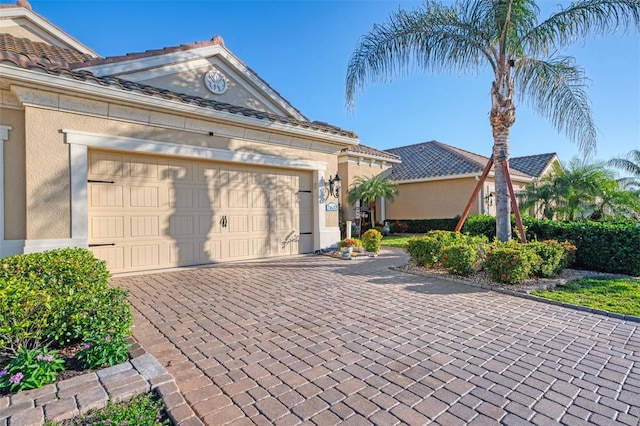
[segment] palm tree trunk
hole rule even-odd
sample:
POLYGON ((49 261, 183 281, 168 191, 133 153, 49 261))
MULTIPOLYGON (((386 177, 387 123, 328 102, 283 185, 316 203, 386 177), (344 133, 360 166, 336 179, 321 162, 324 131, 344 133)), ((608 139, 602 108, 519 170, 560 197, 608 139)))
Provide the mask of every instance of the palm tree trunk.
POLYGON ((496 80, 492 86, 492 107, 490 117, 494 141, 493 151, 495 178, 496 202, 496 235, 499 241, 507 241, 511 239, 512 232, 510 218, 510 201, 508 188, 501 162, 509 160, 509 131, 515 120, 515 107, 513 103, 513 80, 509 74, 509 66, 506 62, 499 70, 496 76, 496 80))

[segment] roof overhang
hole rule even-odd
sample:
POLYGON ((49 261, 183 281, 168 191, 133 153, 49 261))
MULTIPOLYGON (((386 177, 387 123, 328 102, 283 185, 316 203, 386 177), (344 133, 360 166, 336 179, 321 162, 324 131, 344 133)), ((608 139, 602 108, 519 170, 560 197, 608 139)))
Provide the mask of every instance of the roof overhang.
POLYGON ((316 142, 328 143, 340 147, 344 147, 359 144, 359 140, 318 130, 296 126, 289 124, 275 122, 265 119, 250 118, 243 115, 207 108, 170 99, 165 99, 136 92, 129 92, 110 86, 105 86, 88 82, 80 82, 71 78, 66 78, 4 64, 0 63, 0 74, 5 79, 11 79, 20 86, 42 91, 50 90, 61 91, 81 97, 103 101, 107 101, 145 108, 150 108, 170 113, 179 113, 190 117, 194 117, 270 132, 285 133, 316 142))

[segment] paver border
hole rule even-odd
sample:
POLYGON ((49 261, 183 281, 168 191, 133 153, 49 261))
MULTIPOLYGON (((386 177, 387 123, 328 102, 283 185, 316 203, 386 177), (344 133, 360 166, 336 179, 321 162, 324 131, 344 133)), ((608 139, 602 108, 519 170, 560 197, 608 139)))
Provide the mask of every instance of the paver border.
MULTIPOLYGON (((640 323, 640 316, 628 315, 615 313, 599 309, 576 305, 549 299, 533 295, 528 292, 524 292, 509 290, 499 286, 494 286, 481 283, 472 282, 445 275, 438 274, 437 278, 446 280, 458 283, 477 288, 480 288, 500 293, 527 299, 552 305, 560 306, 580 311, 587 312, 612 318, 640 323)), ((393 266, 389 266, 390 270, 398 271, 412 275, 427 277, 437 275, 422 272, 407 270, 401 267, 393 266)), ((548 290, 556 287, 556 284, 547 284, 540 290, 548 290)))

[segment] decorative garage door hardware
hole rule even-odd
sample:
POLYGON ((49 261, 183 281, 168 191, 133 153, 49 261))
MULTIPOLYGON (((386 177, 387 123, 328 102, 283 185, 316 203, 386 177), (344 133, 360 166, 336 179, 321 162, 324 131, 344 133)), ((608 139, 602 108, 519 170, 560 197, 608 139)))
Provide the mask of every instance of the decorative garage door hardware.
POLYGON ((97 180, 92 180, 90 179, 89 178, 88 183, 102 183, 115 184, 115 181, 97 180))
POLYGON ((228 220, 226 215, 223 215, 220 221, 220 225, 224 228, 226 228, 228 224, 228 220))
POLYGON ((90 244, 87 246, 92 247, 111 246, 115 246, 117 244, 113 243, 104 243, 100 244, 90 244))

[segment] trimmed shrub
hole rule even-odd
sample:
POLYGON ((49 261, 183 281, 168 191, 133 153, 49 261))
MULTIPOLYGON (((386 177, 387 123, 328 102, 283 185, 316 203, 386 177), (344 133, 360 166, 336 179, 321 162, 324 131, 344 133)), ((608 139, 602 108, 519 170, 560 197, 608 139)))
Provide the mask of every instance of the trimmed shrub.
MULTIPOLYGON (((537 219, 525 216, 523 219, 528 241, 545 240, 568 241, 576 247, 574 266, 585 269, 613 273, 621 273, 636 276, 640 275, 640 222, 623 222, 619 223, 586 221, 564 222, 537 219)), ((468 218, 462 230, 474 235, 485 235, 491 240, 495 238, 495 217, 482 215, 478 215, 468 218)), ((512 225, 515 229, 514 222, 512 217, 512 225)))
POLYGON ((450 274, 455 275, 467 276, 474 272, 474 266, 478 259, 478 250, 473 244, 461 242, 444 247, 441 252, 440 261, 450 274))
POLYGON ((0 346, 0 351, 10 353, 14 344, 27 340, 31 342, 31 347, 52 343, 59 345, 80 341, 94 333, 111 331, 123 335, 130 335, 132 319, 126 291, 120 288, 109 288, 108 283, 109 273, 104 262, 95 258, 88 250, 75 248, 13 256, 0 260, 0 346))
POLYGON ((453 232, 460 218, 456 217, 456 218, 431 219, 411 220, 407 219, 387 220, 389 222, 392 232, 396 232, 393 227, 395 223, 403 223, 407 226, 404 232, 414 234, 424 234, 430 231, 437 230, 449 231, 453 232))
POLYGON ((553 277, 563 269, 567 264, 567 259, 568 255, 567 250, 562 244, 554 240, 528 242, 527 247, 539 257, 538 261, 535 265, 534 263, 532 272, 537 276, 544 277, 553 277))
POLYGON ((370 229, 363 234, 361 238, 362 244, 366 251, 376 253, 380 251, 383 236, 381 232, 375 229, 370 229))
POLYGON ((419 237, 414 236, 409 239, 406 244, 404 249, 409 255, 411 263, 419 266, 432 267, 437 262, 440 248, 440 244, 435 238, 427 236, 419 237))
POLYGON ((514 242, 506 243, 494 243, 487 253, 484 265, 486 269, 490 271, 493 280, 500 282, 513 284, 522 282, 529 278, 532 272, 534 265, 540 261, 537 255, 525 245, 514 242))
POLYGON ((408 224, 402 221, 397 221, 395 222, 391 222, 389 226, 392 233, 396 234, 400 233, 403 234, 407 232, 408 228, 408 224))

